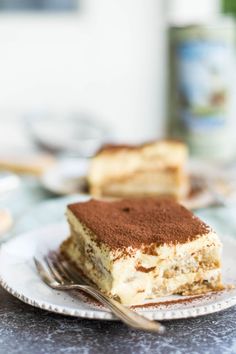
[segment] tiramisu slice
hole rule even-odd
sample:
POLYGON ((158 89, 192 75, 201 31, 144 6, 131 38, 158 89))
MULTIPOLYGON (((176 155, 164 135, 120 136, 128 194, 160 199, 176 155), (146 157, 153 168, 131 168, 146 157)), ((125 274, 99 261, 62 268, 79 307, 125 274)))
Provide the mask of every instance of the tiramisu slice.
POLYGON ((177 141, 172 141, 164 140, 137 146, 125 145, 107 145, 102 148, 91 161, 88 177, 88 182, 90 187, 90 191, 93 196, 133 197, 156 196, 162 195, 175 197, 177 199, 182 199, 187 195, 189 188, 188 177, 185 170, 185 166, 188 154, 186 145, 177 141))
POLYGON ((122 303, 128 305, 136 305, 141 304, 148 300, 167 295, 176 294, 193 295, 222 289, 221 276, 221 244, 218 237, 214 231, 184 207, 172 200, 149 198, 142 199, 135 199, 109 202, 93 200, 83 203, 68 205, 67 214, 71 232, 71 236, 62 244, 61 249, 62 254, 72 261, 79 269, 103 291, 110 296, 116 298, 122 303))

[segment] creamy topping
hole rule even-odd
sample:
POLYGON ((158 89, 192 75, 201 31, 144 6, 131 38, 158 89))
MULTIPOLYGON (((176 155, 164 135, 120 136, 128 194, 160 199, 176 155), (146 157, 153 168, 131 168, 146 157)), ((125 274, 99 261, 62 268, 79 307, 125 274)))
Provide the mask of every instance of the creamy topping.
POLYGON ((122 248, 126 248, 130 246, 134 248, 139 248, 145 245, 151 246, 153 244, 159 245, 184 243, 195 239, 201 235, 209 233, 210 228, 188 210, 181 205, 172 200, 164 198, 142 198, 138 199, 126 199, 112 202, 106 201, 91 200, 87 202, 73 204, 68 206, 69 211, 83 224, 93 232, 98 242, 101 241, 113 249, 122 248))

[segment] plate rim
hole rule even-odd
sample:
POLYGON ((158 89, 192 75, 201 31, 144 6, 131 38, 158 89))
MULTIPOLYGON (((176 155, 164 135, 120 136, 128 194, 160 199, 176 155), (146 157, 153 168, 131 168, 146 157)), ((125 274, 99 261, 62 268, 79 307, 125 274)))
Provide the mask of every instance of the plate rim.
MULTIPOLYGON (((46 301, 38 301, 23 294, 9 285, 7 280, 2 273, 1 267, 0 270, 0 285, 9 293, 18 299, 27 304, 37 308, 62 315, 80 318, 102 320, 118 320, 110 311, 97 308, 85 309, 69 309, 60 305, 56 305, 46 301)), ((157 309, 137 308, 137 312, 138 312, 153 320, 160 320, 158 321, 166 320, 179 319, 192 318, 222 311, 236 305, 236 295, 232 295, 230 298, 218 300, 216 303, 193 305, 193 307, 183 309, 157 309)), ((54 223, 26 232, 24 232, 12 238, 0 246, 0 261, 5 248, 9 243, 13 243, 21 238, 33 237, 32 234, 38 234, 42 232, 47 232, 47 230, 65 226, 66 225, 65 221, 58 223, 54 223)), ((236 244, 236 240, 230 236, 226 236, 226 238, 230 238, 236 244)), ((38 277, 41 281, 39 275, 38 277)))

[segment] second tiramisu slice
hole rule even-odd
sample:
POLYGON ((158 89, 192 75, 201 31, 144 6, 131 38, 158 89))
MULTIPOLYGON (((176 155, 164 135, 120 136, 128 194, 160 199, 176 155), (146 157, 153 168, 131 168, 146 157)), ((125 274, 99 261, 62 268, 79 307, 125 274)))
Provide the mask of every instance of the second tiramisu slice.
POLYGON ((88 181, 91 194, 96 197, 108 196, 111 197, 134 197, 157 196, 170 196, 177 200, 181 200, 185 198, 189 191, 189 179, 186 170, 186 164, 188 156, 188 151, 186 145, 178 141, 170 140, 161 140, 140 145, 109 145, 105 146, 92 158, 88 175, 88 181))

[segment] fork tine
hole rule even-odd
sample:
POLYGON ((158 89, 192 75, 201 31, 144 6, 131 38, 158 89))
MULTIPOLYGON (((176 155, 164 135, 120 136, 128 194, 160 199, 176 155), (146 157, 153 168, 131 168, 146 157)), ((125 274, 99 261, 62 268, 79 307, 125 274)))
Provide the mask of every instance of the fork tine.
POLYGON ((56 260, 58 264, 60 264, 61 269, 68 274, 68 276, 72 282, 78 282, 80 280, 81 283, 81 279, 78 279, 78 277, 76 277, 76 273, 75 275, 67 265, 64 258, 60 257, 60 255, 58 253, 54 252, 52 254, 56 260))
POLYGON ((64 280, 62 276, 59 272, 54 264, 54 263, 51 258, 47 257, 49 256, 44 256, 44 260, 46 263, 52 275, 56 281, 60 283, 60 284, 64 284, 64 280))
POLYGON ((35 265, 39 273, 45 272, 45 269, 40 261, 35 257, 33 257, 35 265))
POLYGON ((34 258, 34 262, 37 270, 39 274, 45 283, 49 284, 54 282, 55 284, 55 279, 53 278, 51 273, 47 270, 49 269, 43 265, 43 262, 39 261, 35 256, 34 258))
POLYGON ((55 269, 56 267, 57 273, 59 273, 62 278, 68 282, 73 283, 73 280, 72 280, 70 275, 63 266, 59 257, 57 253, 55 252, 51 252, 49 256, 47 258, 50 260, 51 264, 53 261, 54 267, 55 269))
POLYGON ((60 264, 61 268, 62 269, 67 273, 72 282, 85 284, 89 285, 89 281, 79 274, 78 270, 71 264, 68 262, 57 253, 55 252, 52 253, 57 260, 58 263, 60 264))

